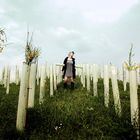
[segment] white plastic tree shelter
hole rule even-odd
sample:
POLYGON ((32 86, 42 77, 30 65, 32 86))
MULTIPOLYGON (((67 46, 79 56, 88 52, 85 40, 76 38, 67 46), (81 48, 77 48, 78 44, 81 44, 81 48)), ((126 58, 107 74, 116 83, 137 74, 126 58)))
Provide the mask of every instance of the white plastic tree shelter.
POLYGON ((86 83, 87 91, 90 92, 90 80, 89 67, 90 69, 89 64, 86 64, 86 81, 87 85, 86 83))
POLYGON ((98 67, 95 63, 93 66, 93 92, 94 96, 97 96, 98 94, 97 86, 98 80, 98 67))
POLYGON ((20 78, 19 77, 19 68, 16 64, 15 77, 15 81, 16 85, 19 85, 20 78))
POLYGON ((16 127, 18 131, 24 131, 26 120, 26 111, 28 102, 27 98, 28 100, 28 92, 29 88, 28 90, 29 86, 28 88, 29 84, 29 78, 30 70, 30 66, 24 63, 23 64, 22 70, 21 81, 19 95, 18 105, 17 114, 16 127))
POLYGON ((36 81, 37 66, 37 65, 33 63, 34 64, 31 64, 30 72, 29 85, 29 90, 28 103, 28 108, 33 108, 34 106, 35 91, 36 81))
POLYGON ((129 74, 130 80, 129 78, 130 82, 130 104, 131 116, 131 120, 132 126, 133 124, 135 128, 136 128, 138 136, 139 134, 139 113, 138 100, 137 85, 136 75, 136 71, 135 70, 131 70, 130 72, 129 70, 129 74))
POLYGON ((53 78, 53 67, 54 66, 50 65, 50 96, 53 96, 54 88, 53 83, 54 85, 53 78))
POLYGON ((44 65, 42 65, 41 69, 41 73, 40 86, 40 91, 39 102, 40 104, 43 103, 45 96, 45 90, 46 76, 46 70, 44 65))
POLYGON ((108 65, 105 65, 104 68, 104 103, 107 108, 109 105, 109 69, 108 65))
POLYGON ((56 72, 56 65, 53 65, 52 67, 53 71, 52 69, 53 75, 53 80, 54 84, 53 82, 54 86, 54 90, 57 90, 57 83, 56 79, 57 81, 56 72))
POLYGON ((120 116, 121 116, 121 106, 119 92, 118 84, 117 77, 117 72, 115 67, 113 66, 111 66, 112 75, 111 73, 112 76, 111 77, 112 84, 113 94, 115 109, 116 113, 120 116))
POLYGON ((7 79, 6 84, 6 94, 9 94, 10 82, 10 73, 11 69, 10 71, 10 66, 7 66, 7 76, 6 81, 7 79))

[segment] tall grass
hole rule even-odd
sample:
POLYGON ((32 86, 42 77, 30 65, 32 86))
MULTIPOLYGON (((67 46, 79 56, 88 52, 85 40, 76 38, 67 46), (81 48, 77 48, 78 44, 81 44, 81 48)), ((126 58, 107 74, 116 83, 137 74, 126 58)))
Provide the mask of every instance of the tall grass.
MULTIPOLYGON (((98 97, 93 97, 92 91, 88 93, 82 86, 77 77, 76 82, 75 88, 72 92, 70 89, 64 90, 61 82, 58 86, 58 89, 55 93, 54 97, 49 97, 49 86, 46 85, 46 98, 44 103, 40 105, 38 104, 39 90, 39 85, 36 89, 35 104, 35 109, 28 109, 27 115, 27 119, 26 130, 24 133, 20 133, 16 132, 15 127, 16 118, 17 104, 19 88, 15 84, 11 84, 10 90, 10 94, 8 95, 5 94, 5 90, 1 85, 0 88, 0 123, 0 139, 11 139, 15 140, 16 139, 45 140, 106 140, 127 140, 132 139, 132 140, 136 139, 136 135, 134 130, 131 124, 130 116, 130 112, 129 91, 123 92, 123 85, 121 81, 119 81, 120 96, 121 100, 122 110, 122 117, 119 118, 115 113, 112 91, 110 87, 110 103, 109 108, 104 107, 103 84, 103 80, 99 78, 98 87, 98 97)), ((49 82, 47 79, 47 85, 49 82)), ((111 88, 111 81, 110 86, 111 88)))

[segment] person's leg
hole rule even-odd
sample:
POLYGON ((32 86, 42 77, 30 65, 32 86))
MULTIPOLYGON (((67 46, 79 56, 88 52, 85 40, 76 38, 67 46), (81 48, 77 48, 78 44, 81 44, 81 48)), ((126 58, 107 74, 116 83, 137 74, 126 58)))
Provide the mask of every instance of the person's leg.
POLYGON ((72 77, 71 78, 71 89, 74 89, 74 81, 72 77))
POLYGON ((67 88, 67 79, 68 79, 65 75, 64 80, 64 88, 67 88))
POLYGON ((64 82, 67 82, 68 78, 66 75, 64 78, 64 82))
POLYGON ((71 82, 74 82, 74 80, 72 76, 71 78, 71 82))

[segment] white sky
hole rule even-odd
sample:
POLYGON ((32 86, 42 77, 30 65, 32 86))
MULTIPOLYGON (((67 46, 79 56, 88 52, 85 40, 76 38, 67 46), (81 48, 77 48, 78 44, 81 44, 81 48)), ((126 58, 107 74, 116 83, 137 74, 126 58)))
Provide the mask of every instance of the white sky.
POLYGON ((45 63, 46 61, 50 63, 62 63, 64 58, 70 50, 75 51, 76 63, 88 63, 107 64, 111 62, 116 65, 121 65, 122 62, 127 59, 127 57, 131 42, 134 44, 135 60, 138 64, 140 58, 139 54, 140 50, 140 38, 140 1, 138 0, 29 0, 14 0, 14 2, 10 0, 1 0, 0 9, 0 27, 5 28, 6 33, 7 35, 8 41, 14 43, 8 46, 1 55, 0 58, 1 66, 7 63, 13 65, 17 64, 21 64, 24 60, 24 49, 26 40, 27 24, 30 28, 30 31, 34 31, 34 42, 35 46, 39 46, 41 49, 40 63, 45 63))

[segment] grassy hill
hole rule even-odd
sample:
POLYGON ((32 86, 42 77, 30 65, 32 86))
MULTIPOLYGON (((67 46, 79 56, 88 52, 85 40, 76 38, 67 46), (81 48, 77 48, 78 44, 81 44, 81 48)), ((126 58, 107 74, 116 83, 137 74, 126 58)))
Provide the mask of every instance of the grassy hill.
MULTIPOLYGON (((14 84, 10 84, 10 94, 6 96, 4 87, 0 85, 0 139, 19 140, 80 140, 130 140, 128 139, 136 140, 136 134, 131 124, 130 119, 130 108, 129 89, 125 93, 123 90, 123 85, 121 81, 119 81, 120 96, 121 100, 122 110, 122 117, 119 118, 115 113, 111 85, 110 83, 110 103, 109 108, 104 107, 103 86, 103 81, 101 78, 98 83, 98 97, 94 97, 92 91, 88 92, 83 88, 78 79, 77 78, 75 88, 72 92, 70 89, 64 90, 61 82, 58 86, 58 90, 55 92, 54 97, 49 97, 49 83, 47 79, 46 88, 46 97, 44 103, 40 105, 38 104, 39 92, 39 88, 37 85, 36 89, 35 104, 35 108, 31 109, 28 109, 27 116, 26 128, 24 133, 17 132, 15 127, 16 121, 16 116, 18 99, 19 87, 14 84)), ((139 100, 140 98, 140 91, 139 93, 139 100)))

